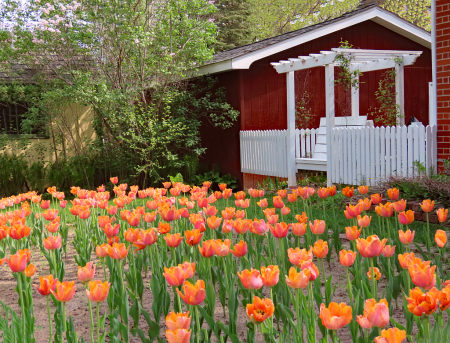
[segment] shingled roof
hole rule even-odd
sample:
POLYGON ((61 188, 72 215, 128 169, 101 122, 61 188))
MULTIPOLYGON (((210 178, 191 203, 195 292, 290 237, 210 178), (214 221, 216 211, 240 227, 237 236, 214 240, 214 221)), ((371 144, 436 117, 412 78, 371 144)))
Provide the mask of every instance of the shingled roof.
POLYGON ((340 23, 357 16, 363 15, 376 9, 387 15, 393 16, 411 31, 420 30, 426 35, 430 33, 427 31, 401 18, 397 15, 378 6, 376 2, 364 1, 353 11, 346 13, 342 16, 309 26, 277 36, 239 47, 216 54, 211 61, 207 61, 203 66, 204 67, 218 63, 231 60, 269 47, 292 39, 317 30, 340 23))

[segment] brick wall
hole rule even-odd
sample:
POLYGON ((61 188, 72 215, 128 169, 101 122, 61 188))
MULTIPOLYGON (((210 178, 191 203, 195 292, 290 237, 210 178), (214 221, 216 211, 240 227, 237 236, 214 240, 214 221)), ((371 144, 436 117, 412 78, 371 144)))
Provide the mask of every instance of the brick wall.
POLYGON ((450 159, 450 0, 436 0, 436 34, 437 40, 436 45, 437 51, 437 109, 438 131, 438 160, 450 159))

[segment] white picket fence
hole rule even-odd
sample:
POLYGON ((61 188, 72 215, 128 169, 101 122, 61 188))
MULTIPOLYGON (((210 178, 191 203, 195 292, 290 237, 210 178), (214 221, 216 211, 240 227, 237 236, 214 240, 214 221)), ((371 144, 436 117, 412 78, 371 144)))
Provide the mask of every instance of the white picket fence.
POLYGON ((320 129, 296 129, 295 134, 296 141, 296 145, 295 152, 296 158, 311 158, 315 148, 317 136, 320 129))
POLYGON ((287 130, 268 130, 266 131, 240 131, 240 146, 241 172, 278 177, 288 177, 287 160, 287 130))
MULTIPOLYGON (((427 173, 437 166, 437 126, 395 126, 393 127, 358 127, 336 128, 332 131, 332 145, 333 150, 331 154, 332 173, 330 177, 332 182, 354 185, 366 184, 371 185, 383 180, 390 176, 414 176, 419 174, 415 164, 416 161, 425 167, 427 173)), ((287 158, 287 130, 268 130, 266 131, 240 131, 241 172, 278 177, 288 177, 287 158)), ((306 158, 314 160, 313 152, 317 141, 319 129, 296 130, 295 151, 295 158, 306 158)), ((327 151, 327 156, 331 155, 327 151)))
POLYGON ((332 169, 331 182, 355 185, 366 184, 371 185, 383 180, 390 176, 400 176, 407 177, 419 175, 419 170, 416 166, 417 162, 426 168, 426 173, 437 166, 437 126, 426 126, 409 126, 345 128, 334 128, 332 134, 332 169))

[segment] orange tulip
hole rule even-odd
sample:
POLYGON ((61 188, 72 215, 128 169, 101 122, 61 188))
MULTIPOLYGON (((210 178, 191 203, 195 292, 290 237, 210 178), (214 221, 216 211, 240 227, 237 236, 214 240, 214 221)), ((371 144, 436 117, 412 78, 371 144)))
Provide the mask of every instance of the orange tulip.
POLYGON ((398 259, 400 264, 403 269, 408 269, 409 264, 416 259, 414 253, 410 252, 412 253, 408 253, 400 254, 398 255, 398 259))
POLYGON ((306 268, 300 272, 297 272, 295 268, 291 267, 289 271, 289 276, 286 276, 286 283, 288 287, 298 289, 302 289, 307 287, 311 276, 311 270, 307 268, 306 268))
MULTIPOLYGON (((380 270, 376 267, 374 267, 374 277, 376 281, 377 279, 377 281, 381 278, 381 274, 380 270)), ((372 281, 371 269, 370 267, 368 273, 367 271, 367 275, 370 281, 371 279, 372 281)))
POLYGON ((327 329, 332 330, 337 330, 350 323, 352 319, 352 308, 343 303, 338 304, 334 302, 332 302, 328 305, 328 309, 322 302, 320 309, 320 316, 319 316, 322 321, 322 323, 327 329))
POLYGON ((382 299, 377 303, 375 299, 369 299, 365 301, 365 306, 363 315, 357 316, 357 321, 363 329, 371 329, 373 326, 378 327, 383 327, 389 324, 389 306, 386 299, 382 299))
POLYGON ((323 258, 327 256, 328 252, 328 245, 327 241, 319 240, 314 243, 313 251, 314 255, 318 258, 323 258))
POLYGON ((55 250, 60 248, 62 244, 61 239, 61 237, 57 236, 49 236, 49 237, 43 240, 43 245, 45 249, 50 250, 55 250))
POLYGON ((295 265, 299 266, 303 261, 312 261, 313 257, 313 255, 312 248, 309 249, 311 250, 301 249, 297 247, 295 249, 289 248, 287 252, 288 252, 288 257, 290 262, 295 265))
POLYGON ((259 207, 264 209, 264 208, 268 207, 268 202, 266 198, 263 198, 265 199, 261 199, 258 203, 257 201, 257 204, 259 207))
POLYGON ((297 198, 297 194, 296 193, 292 193, 287 195, 288 202, 292 203, 295 202, 296 202, 297 198))
POLYGON ((383 250, 382 253, 383 256, 387 258, 392 257, 395 251, 395 246, 386 245, 383 250))
POLYGON ((214 255, 214 251, 212 245, 212 240, 208 240, 201 243, 203 244, 201 246, 199 243, 198 248, 200 252, 203 257, 208 258, 212 257, 214 255))
POLYGON ((27 278, 28 277, 32 277, 35 273, 37 269, 32 263, 30 263, 27 268, 26 268, 24 272, 27 278))
POLYGON ((250 227, 250 231, 255 234, 262 236, 266 234, 269 230, 269 228, 266 224, 263 218, 258 221, 259 220, 255 219, 250 227))
POLYGON ((409 264, 408 269, 410 275, 413 283, 418 287, 429 289, 435 286, 436 281, 436 277, 435 272, 436 266, 430 266, 429 262, 415 262, 409 264))
POLYGON ((222 218, 220 218, 213 216, 211 216, 207 218, 207 223, 209 228, 215 230, 213 229, 217 229, 220 225, 222 221, 222 218))
POLYGON ((243 220, 239 218, 240 219, 236 219, 233 223, 233 227, 236 233, 239 234, 244 234, 249 230, 252 225, 253 222, 250 220, 243 220))
POLYGON ((181 286, 189 276, 189 274, 183 267, 179 266, 176 266, 168 268, 164 267, 164 271, 165 271, 163 274, 168 284, 175 287, 181 286))
POLYGON ((187 329, 177 329, 175 330, 166 330, 166 338, 168 342, 169 343, 190 343, 191 331, 187 329))
POLYGON ((285 206, 283 202, 281 197, 279 196, 274 196, 273 199, 273 204, 275 208, 281 208, 285 206))
POLYGON ((39 277, 40 285, 39 287, 35 285, 34 285, 39 293, 44 296, 47 296, 51 294, 51 291, 54 291, 56 287, 56 282, 59 280, 55 279, 54 279, 53 275, 49 275, 45 277, 39 277))
POLYGON ((54 233, 58 231, 59 229, 59 227, 60 223, 58 219, 58 221, 54 220, 47 225, 46 223, 45 226, 49 232, 54 233))
POLYGON ((203 235, 198 229, 193 229, 195 230, 187 230, 185 231, 186 243, 191 246, 198 245, 203 235))
POLYGON ((398 218, 399 222, 403 225, 407 225, 411 224, 414 220, 414 211, 409 210, 407 211, 401 212, 398 214, 398 218))
POLYGON ((393 215, 393 208, 392 203, 388 202, 385 204, 380 204, 377 206, 376 206, 375 210, 378 215, 384 217, 389 217, 393 215))
POLYGON ((223 241, 219 239, 215 239, 217 240, 212 240, 211 244, 215 254, 220 257, 226 256, 228 255, 230 250, 231 240, 227 239, 226 239, 223 241))
POLYGON ((30 235, 31 231, 31 228, 25 225, 19 224, 14 224, 9 228, 8 233, 11 238, 17 240, 19 240, 30 235))
POLYGON ((40 204, 41 209, 45 209, 44 210, 49 208, 50 206, 50 200, 42 200, 40 204))
POLYGON ((166 223, 160 222, 158 225, 158 233, 160 233, 162 235, 169 233, 171 229, 170 224, 171 223, 166 223))
POLYGON ((346 188, 342 189, 342 194, 343 192, 344 196, 351 198, 353 195, 354 191, 354 187, 344 187, 346 188))
POLYGON ((445 231, 441 230, 437 230, 435 234, 435 241, 439 248, 443 248, 445 245, 447 241, 447 235, 445 231))
POLYGON ((261 299, 255 295, 252 303, 247 304, 246 309, 247 314, 251 321, 255 324, 259 324, 272 316, 274 312, 274 306, 272 300, 267 298, 261 299))
POLYGON ((55 291, 51 290, 52 293, 59 302, 65 302, 70 301, 73 297, 76 291, 75 281, 70 282, 68 281, 61 282, 57 281, 56 284, 55 291))
POLYGON ((107 253, 111 258, 116 259, 121 259, 125 258, 128 254, 129 248, 131 247, 125 248, 125 244, 121 243, 113 243, 111 247, 111 245, 108 245, 107 249, 107 253))
POLYGON ((374 205, 378 205, 382 200, 382 196, 380 194, 376 193, 377 194, 372 194, 371 196, 372 204, 374 205))
POLYGON ((400 199, 402 200, 393 203, 392 205, 394 209, 394 211, 398 213, 406 210, 407 201, 403 199, 400 199))
POLYGON ((306 261, 302 261, 299 265, 299 266, 301 269, 303 271, 307 269, 310 271, 309 281, 314 281, 319 275, 320 274, 318 269, 316 265, 310 260, 306 261))
POLYGON ((242 240, 239 243, 234 245, 234 250, 232 249, 229 251, 236 257, 242 257, 246 255, 247 251, 247 243, 242 240))
POLYGON ((139 229, 136 229, 130 228, 124 232, 124 236, 125 240, 131 243, 132 243, 136 242, 139 237, 139 229))
POLYGON ((366 239, 358 238, 356 241, 358 250, 361 255, 366 258, 370 258, 375 257, 380 255, 386 244, 387 240, 387 239, 380 240, 377 235, 374 235, 370 236, 366 239))
POLYGON ((163 182, 164 189, 165 188, 167 189, 171 187, 171 182, 163 182))
POLYGON ((286 207, 281 208, 281 214, 285 216, 286 215, 287 215, 291 212, 290 208, 285 206, 286 207))
POLYGON ((157 215, 155 211, 151 212, 145 212, 142 217, 143 220, 147 223, 151 223, 155 221, 157 215))
POLYGON ((226 189, 227 185, 226 183, 220 183, 219 185, 219 189, 222 191, 224 191, 226 189))
POLYGON ((186 304, 191 305, 197 305, 203 302, 205 298, 206 293, 205 292, 205 284, 203 280, 198 280, 195 285, 192 284, 188 281, 185 282, 182 287, 185 294, 181 293, 177 288, 176 290, 177 292, 186 304))
POLYGON ((319 220, 315 219, 313 224, 310 220, 309 225, 312 233, 316 235, 320 235, 324 233, 325 229, 325 221, 323 220, 319 220))
POLYGON ((272 287, 276 285, 278 283, 279 279, 279 274, 280 272, 278 266, 270 265, 267 268, 264 266, 261 267, 261 274, 260 274, 262 281, 263 285, 267 287, 272 287))
POLYGON ((172 234, 168 233, 164 236, 164 240, 165 240, 168 247, 174 248, 178 247, 183 240, 184 238, 183 236, 182 238, 180 233, 172 234))
POLYGON ((93 263, 94 262, 88 262, 85 267, 82 267, 78 266, 77 276, 80 282, 84 284, 94 279, 95 274, 96 266, 92 267, 93 263))
POLYGON ((360 215, 363 210, 363 206, 361 204, 353 205, 349 204, 351 205, 346 206, 346 211, 345 209, 344 213, 347 219, 350 219, 355 218, 359 215, 360 215))
POLYGON ((204 211, 205 215, 208 216, 214 216, 216 215, 218 211, 215 206, 211 206, 209 205, 204 211))
POLYGON ((329 188, 324 188, 320 187, 317 191, 317 195, 322 199, 324 199, 328 197, 329 195, 329 188))
POLYGON ((106 244, 98 245, 96 248, 96 253, 99 258, 103 258, 107 256, 108 254, 108 247, 109 245, 105 243, 106 244))
POLYGON ((410 295, 406 299, 408 303, 407 307, 410 312, 417 316, 422 316, 423 314, 430 315, 435 312, 438 307, 439 301, 439 291, 434 287, 426 293, 424 293, 417 287, 410 290, 410 295))
POLYGON ((439 296, 439 304, 441 312, 445 311, 446 310, 450 307, 450 286, 448 285, 447 285, 440 291, 439 296))
POLYGON ((10 256, 9 260, 7 259, 4 260, 9 266, 12 272, 24 272, 27 266, 27 254, 26 252, 22 250, 13 255, 10 256))
POLYGON ((339 260, 342 265, 346 267, 349 267, 353 265, 356 258, 356 252, 354 252, 350 250, 341 250, 339 253, 339 260))
POLYGON ((117 184, 118 182, 118 177, 111 177, 110 180, 112 184, 117 184))
POLYGON ((108 223, 102 228, 101 228, 102 230, 108 238, 110 238, 118 235, 120 228, 120 224, 112 225, 109 223, 108 223))
POLYGON ((251 270, 247 270, 247 269, 243 270, 241 273, 237 273, 239 278, 241 281, 243 286, 247 289, 258 289, 262 287, 263 283, 258 270, 252 268, 251 270))
POLYGON ((169 330, 174 331, 180 329, 184 329, 188 330, 190 327, 191 319, 189 316, 189 311, 186 313, 180 313, 170 312, 166 317, 166 326, 167 326, 169 330))
POLYGON ((179 264, 178 267, 182 268, 187 274, 187 279, 189 279, 193 277, 195 273, 196 266, 195 262, 190 263, 190 262, 185 261, 183 264, 179 264))
POLYGON ((358 204, 362 209, 362 210, 366 211, 370 210, 372 204, 372 200, 368 199, 370 198, 365 198, 364 200, 360 199, 358 202, 358 204))
POLYGON ((293 234, 296 236, 302 236, 306 233, 307 225, 303 223, 292 223, 294 224, 290 224, 292 228, 293 234))
POLYGON ((233 220, 224 220, 222 226, 222 232, 225 234, 227 234, 231 232, 233 228, 233 220))
POLYGON ((395 327, 396 328, 391 328, 386 330, 382 330, 381 332, 381 336, 376 337, 374 341, 376 343, 403 343, 406 338, 406 332, 405 330, 401 330, 395 327))
POLYGON ((389 199, 394 200, 398 200, 399 196, 399 190, 396 188, 392 188, 394 189, 389 189, 387 190, 387 194, 389 198, 389 199))
MULTIPOLYGON (((415 231, 412 231, 408 229, 405 233, 401 230, 399 230, 399 237, 400 241, 404 244, 410 244, 412 243, 414 239, 415 231)), ((400 216, 399 217, 400 219, 400 216)))
POLYGON ((369 190, 369 186, 359 186, 358 189, 359 193, 362 194, 367 194, 369 190))
POLYGON ((105 301, 108 295, 109 290, 111 284, 106 281, 102 283, 101 281, 98 280, 94 281, 89 281, 88 288, 90 289, 85 291, 89 300, 93 302, 99 303, 105 301))
POLYGON ((442 223, 447 221, 448 211, 448 209, 440 208, 436 211, 438 218, 439 222, 441 222, 442 223))
POLYGON ((279 239, 286 237, 288 233, 289 229, 288 225, 286 223, 282 222, 281 223, 277 223, 274 228, 272 225, 268 225, 269 228, 274 237, 278 238, 279 239))
POLYGON ((150 246, 154 244, 157 240, 158 236, 157 232, 155 228, 151 228, 147 230, 144 230, 141 229, 138 238, 133 244, 137 249, 135 250, 138 251, 144 249, 148 246, 150 246))
POLYGON ((423 211, 427 213, 432 211, 434 207, 435 202, 428 199, 429 200, 424 200, 420 205, 423 211))
POLYGON ((357 217, 357 221, 358 225, 362 228, 364 227, 368 227, 370 225, 371 219, 372 218, 370 215, 370 217, 366 215, 363 217, 362 218, 359 214, 357 217))
POLYGON ((359 238, 361 233, 361 229, 359 229, 359 231, 357 226, 352 226, 354 227, 346 227, 345 229, 347 238, 351 241, 355 240, 359 238))
POLYGON ((239 219, 244 219, 245 217, 245 210, 236 210, 235 214, 235 218, 237 219, 241 218, 239 219))
POLYGON ((47 210, 46 209, 42 215, 43 216, 45 220, 49 221, 53 221, 57 217, 58 213, 58 210, 50 209, 47 210))
POLYGON ((301 212, 303 213, 300 215, 296 215, 295 218, 299 223, 303 223, 306 224, 308 219, 308 217, 307 217, 305 212, 301 212))

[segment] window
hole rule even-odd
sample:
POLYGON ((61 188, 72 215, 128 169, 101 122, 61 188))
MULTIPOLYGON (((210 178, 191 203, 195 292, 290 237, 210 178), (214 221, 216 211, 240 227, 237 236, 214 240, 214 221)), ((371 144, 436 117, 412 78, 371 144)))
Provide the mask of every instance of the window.
POLYGON ((8 134, 12 135, 27 134, 39 135, 42 136, 42 133, 39 127, 37 127, 29 132, 24 132, 22 128, 22 123, 28 110, 28 106, 24 104, 0 104, 0 134, 8 134))

